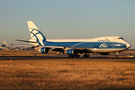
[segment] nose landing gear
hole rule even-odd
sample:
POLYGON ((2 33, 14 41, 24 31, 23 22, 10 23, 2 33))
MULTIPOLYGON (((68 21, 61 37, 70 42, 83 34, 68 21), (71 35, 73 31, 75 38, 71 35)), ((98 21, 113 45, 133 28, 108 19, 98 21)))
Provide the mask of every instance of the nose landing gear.
POLYGON ((114 57, 119 58, 119 52, 116 52, 116 56, 114 57))

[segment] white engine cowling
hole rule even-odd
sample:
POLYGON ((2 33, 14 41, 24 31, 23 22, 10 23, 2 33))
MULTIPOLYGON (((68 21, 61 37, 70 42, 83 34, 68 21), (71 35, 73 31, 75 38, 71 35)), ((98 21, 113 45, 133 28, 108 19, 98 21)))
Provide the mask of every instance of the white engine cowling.
POLYGON ((39 49, 39 52, 44 54, 49 52, 49 48, 43 47, 39 49))

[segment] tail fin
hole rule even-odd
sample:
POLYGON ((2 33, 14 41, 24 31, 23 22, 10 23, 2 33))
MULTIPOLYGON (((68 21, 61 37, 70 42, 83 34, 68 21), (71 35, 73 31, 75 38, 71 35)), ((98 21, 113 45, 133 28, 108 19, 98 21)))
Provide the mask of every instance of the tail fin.
POLYGON ((41 32, 32 21, 27 21, 28 26, 30 33, 31 38, 30 41, 39 42, 38 44, 40 45, 44 45, 45 41, 46 43, 46 38, 45 37, 41 32))
POLYGON ((5 41, 2 42, 6 45, 11 45, 5 41))

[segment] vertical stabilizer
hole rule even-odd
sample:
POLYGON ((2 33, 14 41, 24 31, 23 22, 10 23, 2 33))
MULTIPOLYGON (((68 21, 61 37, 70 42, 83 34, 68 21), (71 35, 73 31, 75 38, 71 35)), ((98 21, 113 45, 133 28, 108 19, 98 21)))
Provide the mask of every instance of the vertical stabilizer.
POLYGON ((28 27, 30 32, 34 29, 40 30, 36 27, 36 25, 31 21, 27 21, 28 27))
POLYGON ((27 21, 28 26, 30 33, 31 38, 30 41, 40 42, 39 43, 39 45, 44 45, 45 41, 46 43, 46 38, 45 37, 42 33, 32 21, 27 21))

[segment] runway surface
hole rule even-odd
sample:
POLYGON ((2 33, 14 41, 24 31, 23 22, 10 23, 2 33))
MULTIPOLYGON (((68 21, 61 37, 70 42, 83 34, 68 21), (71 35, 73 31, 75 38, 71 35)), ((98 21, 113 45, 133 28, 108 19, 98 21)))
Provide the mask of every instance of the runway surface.
POLYGON ((52 60, 57 59, 57 60, 68 59, 70 60, 71 58, 71 60, 76 59, 82 59, 87 60, 85 59, 89 60, 93 59, 97 60, 96 59, 100 60, 101 58, 101 60, 106 59, 106 60, 109 59, 130 59, 131 61, 131 59, 135 60, 135 57, 130 58, 132 57, 121 57, 117 58, 113 57, 90 57, 86 58, 82 57, 76 57, 78 58, 74 57, 73 58, 69 57, 65 57, 51 56, 2 56, 1 55, 0 60, 49 60, 47 59, 51 60, 52 58, 52 60))
POLYGON ((68 59, 68 60, 72 59, 71 60, 75 59, 79 59, 88 60, 95 59, 96 61, 96 59, 100 60, 115 59, 113 60, 117 59, 121 60, 119 59, 128 59, 132 60, 131 59, 135 60, 135 53, 134 53, 135 51, 125 52, 120 53, 119 56, 120 54, 119 58, 114 57, 116 56, 116 53, 112 53, 108 55, 104 55, 96 54, 98 55, 94 54, 89 54, 90 57, 83 57, 83 54, 80 55, 80 57, 68 57, 68 55, 66 54, 61 54, 53 53, 43 54, 35 52, 29 51, 25 52, 27 51, 1 51, 0 56, 0 60, 46 60, 50 59, 49 60, 53 59, 54 61, 54 59, 57 60, 68 59))

